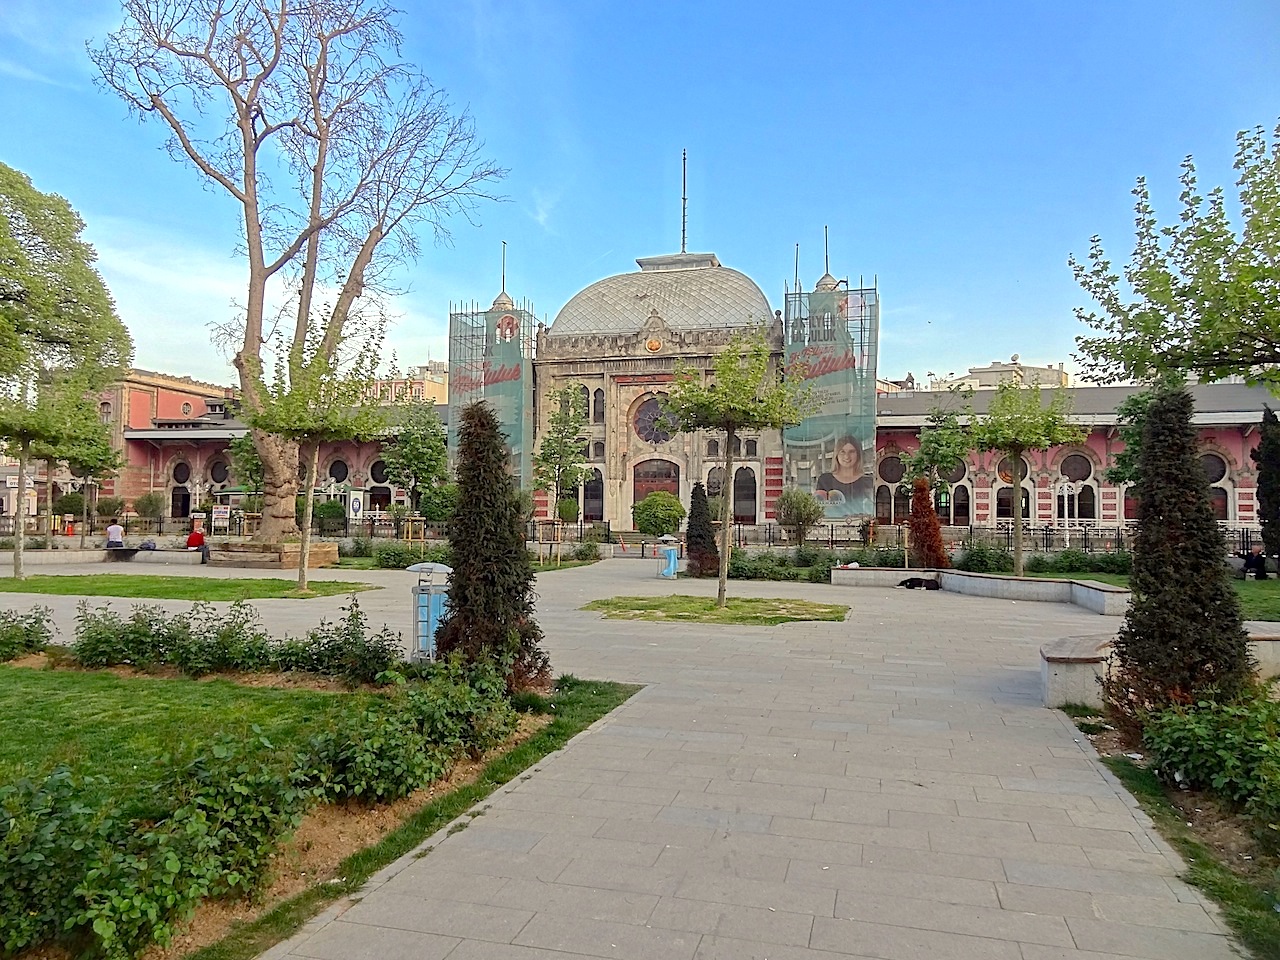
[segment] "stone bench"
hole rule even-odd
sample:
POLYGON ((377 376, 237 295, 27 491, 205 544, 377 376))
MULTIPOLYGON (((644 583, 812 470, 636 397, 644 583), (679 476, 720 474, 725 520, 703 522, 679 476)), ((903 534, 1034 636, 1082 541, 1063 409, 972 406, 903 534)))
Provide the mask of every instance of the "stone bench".
POLYGON ((201 561, 200 551, 183 548, 168 548, 146 549, 127 547, 103 549, 104 559, 108 562, 129 562, 157 564, 200 565, 201 561))
POLYGON ((1045 706, 1058 708, 1068 704, 1080 704, 1099 709, 1103 706, 1099 679, 1104 676, 1114 637, 1113 633, 1059 638, 1045 643, 1040 649, 1042 688, 1045 706))

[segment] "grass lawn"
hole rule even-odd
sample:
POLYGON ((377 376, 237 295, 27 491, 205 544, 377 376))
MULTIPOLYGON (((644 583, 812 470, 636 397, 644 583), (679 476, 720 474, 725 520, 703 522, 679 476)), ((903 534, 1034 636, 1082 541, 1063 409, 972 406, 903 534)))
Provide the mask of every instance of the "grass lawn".
POLYGON ((754 625, 775 625, 786 622, 811 620, 842 621, 850 608, 846 605, 819 603, 801 600, 750 598, 728 598, 726 608, 716 608, 714 598, 673 595, 664 597, 619 597, 592 601, 581 609, 601 612, 609 619, 649 620, 754 625))
POLYGON ((535 574, 584 566, 598 562, 594 560, 572 560, 567 558, 556 564, 554 559, 548 560, 542 563, 533 562, 532 566, 535 574))
POLYGON ((371 557, 340 557, 336 565, 336 569, 349 569, 368 570, 377 569, 375 558, 371 557))
MULTIPOLYGON (((1280 621, 1280 578, 1274 577, 1265 581, 1232 580, 1232 584, 1240 598, 1245 620, 1268 621, 1280 621)), ((1051 573, 1028 573, 1027 576, 1044 577, 1058 577, 1072 579, 1089 579, 1128 588, 1129 583, 1128 575, 1085 573, 1055 574, 1051 573)))
POLYGON ((40 774, 63 762, 80 772, 108 777, 112 794, 123 795, 158 776, 157 759, 184 743, 202 744, 222 733, 248 736, 254 724, 279 748, 299 745, 353 698, 373 695, 243 687, 224 681, 200 681, 116 676, 107 672, 53 671, 0 666, 0 785, 24 775, 40 774))
POLYGON ((0 592, 134 598, 221 601, 340 595, 379 588, 368 583, 339 581, 309 580, 309 591, 305 594, 298 594, 295 580, 264 578, 231 579, 214 577, 190 576, 171 577, 165 576, 118 574, 95 574, 91 575, 39 575, 20 580, 10 577, 0 578, 0 592))

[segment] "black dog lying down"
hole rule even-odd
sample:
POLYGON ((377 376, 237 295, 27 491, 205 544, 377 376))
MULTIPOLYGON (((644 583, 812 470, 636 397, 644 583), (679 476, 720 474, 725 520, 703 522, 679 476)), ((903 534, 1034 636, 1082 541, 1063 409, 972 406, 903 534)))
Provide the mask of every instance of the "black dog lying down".
POLYGON ((915 589, 922 588, 926 590, 940 590, 940 583, 934 579, 918 577, 909 577, 900 582, 897 586, 909 589, 915 589))

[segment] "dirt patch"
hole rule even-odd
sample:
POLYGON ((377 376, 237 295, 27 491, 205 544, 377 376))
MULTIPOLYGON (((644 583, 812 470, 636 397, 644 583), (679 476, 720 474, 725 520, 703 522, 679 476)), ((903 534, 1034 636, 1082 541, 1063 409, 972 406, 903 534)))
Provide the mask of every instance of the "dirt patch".
MULTIPOLYGON (((236 926, 255 920, 280 902, 308 888, 336 877, 337 868, 348 856, 381 840, 424 806, 439 797, 475 781, 488 761, 534 735, 552 721, 550 716, 522 716, 514 736, 479 760, 467 760, 456 763, 448 776, 399 801, 370 808, 354 804, 322 805, 309 812, 294 836, 273 859, 272 880, 258 904, 241 901, 206 901, 167 948, 152 947, 143 954, 143 960, 174 960, 223 938, 236 926)), ((34 954, 22 960, 64 960, 66 954, 34 954)))

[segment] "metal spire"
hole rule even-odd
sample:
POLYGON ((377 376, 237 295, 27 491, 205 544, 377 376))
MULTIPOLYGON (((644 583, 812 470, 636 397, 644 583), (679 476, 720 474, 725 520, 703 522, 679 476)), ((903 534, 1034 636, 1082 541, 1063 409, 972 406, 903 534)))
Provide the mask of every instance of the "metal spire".
POLYGON ((501 291, 505 293, 505 271, 506 249, 507 244, 505 240, 501 241, 502 246, 501 263, 501 291))
POLYGON ((829 257, 828 234, 828 227, 824 224, 824 273, 829 275, 829 257))
POLYGON ((686 253, 687 222, 687 149, 682 149, 682 215, 681 254, 686 253))

